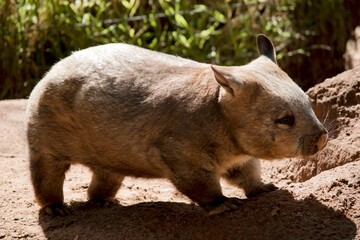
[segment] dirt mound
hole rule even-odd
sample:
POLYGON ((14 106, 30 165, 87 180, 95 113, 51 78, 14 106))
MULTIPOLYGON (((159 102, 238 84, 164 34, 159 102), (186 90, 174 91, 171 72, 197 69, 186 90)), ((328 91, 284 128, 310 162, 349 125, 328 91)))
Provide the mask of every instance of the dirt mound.
MULTIPOLYGON (((342 97, 341 91, 347 92, 356 85, 350 85, 360 79, 351 72, 340 76, 350 80, 343 83, 332 85, 333 80, 328 80, 325 90, 315 88, 308 92, 316 102, 319 109, 327 108, 326 102, 336 103, 337 107, 329 112, 330 121, 337 119, 337 132, 333 136, 328 147, 333 151, 312 160, 316 163, 313 172, 317 174, 320 165, 323 169, 327 168, 325 157, 333 162, 330 166, 343 165, 323 172, 307 181, 296 183, 289 181, 289 168, 294 169, 294 176, 301 176, 301 169, 311 166, 305 164, 302 168, 296 160, 286 161, 264 162, 263 173, 265 181, 273 181, 282 189, 245 200, 243 206, 237 211, 213 217, 207 217, 201 209, 180 193, 166 180, 153 180, 126 178, 117 196, 120 203, 108 208, 87 209, 85 202, 87 189, 92 175, 84 166, 72 166, 66 177, 64 188, 65 201, 69 206, 73 214, 66 217, 50 217, 43 214, 35 202, 29 174, 27 158, 24 153, 23 128, 26 100, 0 101, 0 239, 175 239, 360 239, 360 161, 348 163, 356 158, 353 150, 359 150, 359 130, 359 118, 358 105, 350 104, 352 98, 342 97), (341 117, 334 113, 341 110, 341 117)), ((223 183, 223 191, 226 196, 246 198, 240 190, 223 183)))
POLYGON ((333 78, 328 79, 312 88, 308 90, 307 94, 309 95, 312 101, 314 111, 327 128, 329 132, 329 140, 325 149, 320 153, 313 157, 302 159, 293 159, 285 160, 282 164, 276 171, 280 172, 284 178, 288 178, 295 181, 305 181, 325 170, 331 169, 345 164, 351 162, 360 160, 360 67, 341 73, 333 78))

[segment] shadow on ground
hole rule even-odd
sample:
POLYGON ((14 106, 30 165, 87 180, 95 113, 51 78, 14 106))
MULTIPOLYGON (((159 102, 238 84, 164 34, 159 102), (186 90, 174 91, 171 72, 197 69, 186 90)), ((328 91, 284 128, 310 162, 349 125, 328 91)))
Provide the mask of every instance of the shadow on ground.
POLYGON ((246 200, 243 206, 237 211, 209 218, 198 206, 191 204, 168 202, 153 202, 141 203, 130 206, 115 205, 110 208, 96 209, 86 209, 85 203, 74 202, 69 206, 74 215, 64 217, 50 217, 39 213, 39 222, 45 234, 48 239, 170 239, 353 239, 356 233, 356 225, 341 213, 328 208, 313 198, 309 198, 299 201, 294 199, 291 193, 285 190, 280 190, 246 200))

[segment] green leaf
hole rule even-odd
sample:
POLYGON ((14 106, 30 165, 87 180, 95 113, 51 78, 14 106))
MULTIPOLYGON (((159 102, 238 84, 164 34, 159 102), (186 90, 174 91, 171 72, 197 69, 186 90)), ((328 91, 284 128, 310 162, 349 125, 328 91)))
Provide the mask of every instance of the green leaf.
POLYGON ((225 23, 226 21, 226 19, 224 15, 218 11, 214 11, 214 17, 218 22, 225 23))
POLYGON ((180 43, 184 46, 188 48, 190 48, 190 44, 188 40, 184 35, 180 34, 178 39, 180 43))
POLYGON ((178 25, 183 28, 187 28, 188 27, 188 23, 187 22, 183 16, 179 14, 175 14, 175 19, 178 25))
POLYGON ((134 37, 135 33, 135 29, 131 28, 129 31, 129 35, 132 39, 134 37))
POLYGON ((123 6, 127 9, 130 9, 132 5, 131 4, 129 1, 123 0, 121 2, 123 6))

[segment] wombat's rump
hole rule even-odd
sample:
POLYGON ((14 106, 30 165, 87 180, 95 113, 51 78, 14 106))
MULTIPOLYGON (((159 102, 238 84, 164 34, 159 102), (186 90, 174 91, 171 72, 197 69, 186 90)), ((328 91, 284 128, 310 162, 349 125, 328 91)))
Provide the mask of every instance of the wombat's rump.
POLYGON ((62 215, 68 213, 63 204, 63 185, 65 174, 71 163, 79 163, 87 166, 94 172, 88 192, 89 200, 93 203, 105 203, 113 200, 125 176, 168 178, 183 193, 213 215, 238 208, 240 199, 223 197, 219 181, 221 177, 244 190, 247 197, 277 188, 272 184, 261 183, 259 158, 274 159, 315 154, 326 145, 327 133, 314 114, 307 96, 277 65, 273 45, 264 35, 258 35, 259 58, 247 65, 236 67, 213 66, 124 44, 111 44, 89 48, 75 53, 56 64, 34 89, 29 99, 26 122, 31 175, 37 201, 48 213, 62 215))

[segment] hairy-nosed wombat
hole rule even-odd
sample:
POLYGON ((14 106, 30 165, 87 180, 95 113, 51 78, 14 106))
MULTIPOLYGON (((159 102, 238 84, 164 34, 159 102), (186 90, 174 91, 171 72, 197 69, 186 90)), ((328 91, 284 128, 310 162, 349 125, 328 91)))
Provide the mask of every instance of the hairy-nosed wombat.
POLYGON ((261 181, 259 158, 271 160, 315 154, 325 146, 328 133, 314 114, 308 97, 276 64, 274 47, 266 36, 259 34, 257 41, 260 57, 245 66, 227 67, 209 65, 124 44, 109 44, 90 48, 76 52, 56 64, 36 86, 29 99, 26 122, 31 175, 37 201, 48 213, 61 215, 68 213, 63 204, 63 184, 66 172, 71 164, 78 163, 88 166, 94 172, 88 192, 90 202, 104 203, 113 200, 125 176, 167 178, 184 194, 197 203, 211 215, 238 208, 240 199, 223 197, 219 180, 221 176, 236 186, 242 188, 247 196, 276 189, 273 184, 265 184, 261 181))

